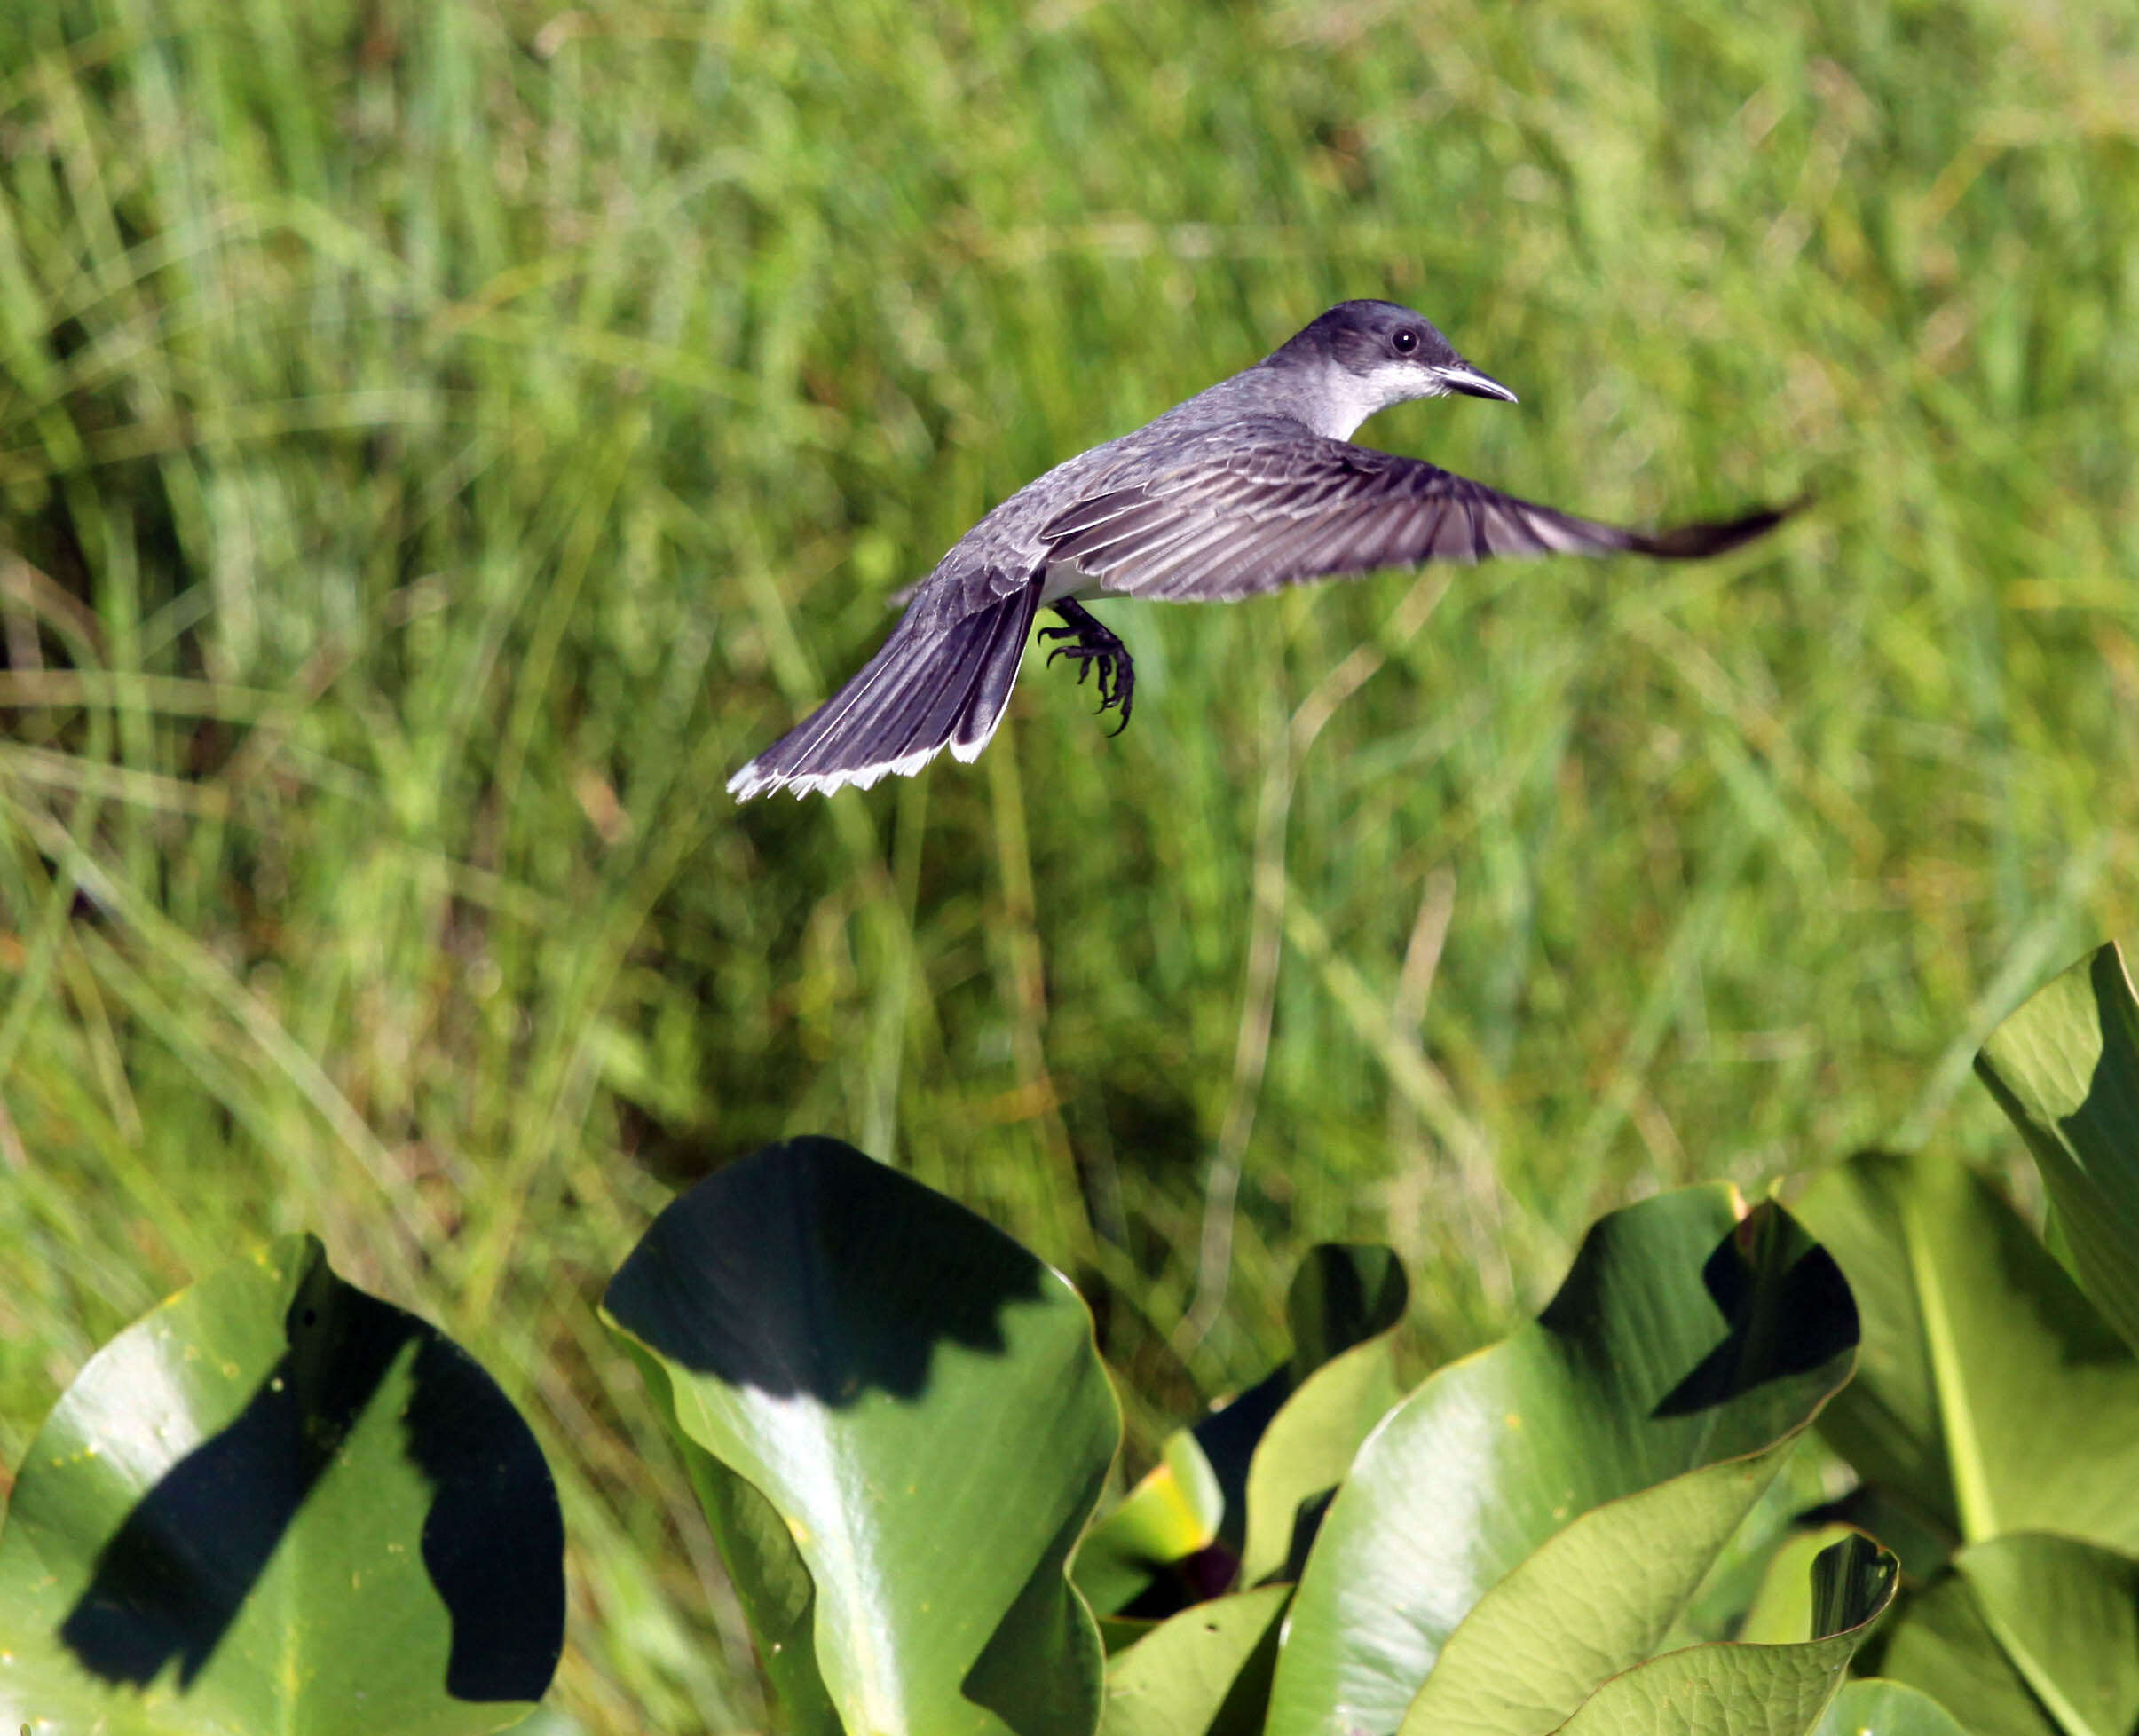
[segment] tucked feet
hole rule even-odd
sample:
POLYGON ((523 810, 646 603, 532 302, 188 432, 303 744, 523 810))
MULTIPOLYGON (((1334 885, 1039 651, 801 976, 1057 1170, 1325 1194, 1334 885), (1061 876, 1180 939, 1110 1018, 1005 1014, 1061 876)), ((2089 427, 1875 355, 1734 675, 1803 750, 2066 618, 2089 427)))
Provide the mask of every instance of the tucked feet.
POLYGON ((1042 641, 1070 640, 1047 653, 1048 665, 1057 658, 1068 656, 1077 663, 1079 685, 1096 667, 1101 714, 1118 706, 1121 720, 1111 734, 1118 735, 1126 726, 1131 714, 1134 683, 1133 661, 1125 643, 1078 604, 1066 599, 1050 604, 1066 625, 1041 630, 1038 635, 1042 641))

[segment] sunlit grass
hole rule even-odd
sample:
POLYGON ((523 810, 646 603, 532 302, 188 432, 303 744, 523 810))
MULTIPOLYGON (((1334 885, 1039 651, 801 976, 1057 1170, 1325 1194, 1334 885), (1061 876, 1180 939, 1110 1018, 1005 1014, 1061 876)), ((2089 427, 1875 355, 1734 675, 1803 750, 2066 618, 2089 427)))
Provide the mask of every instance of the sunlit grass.
POLYGON ((1388 1237, 1415 1266, 1428 1343, 1461 1349, 1539 1296, 1583 1221, 1632 1192, 1722 1173, 1752 1183, 1877 1140, 2006 1148, 1965 1070, 1977 1040, 2030 982, 2135 913, 2139 544, 2128 476, 2139 438, 2139 75, 2131 26, 2071 13, 1826 5, 1800 11, 1346 5, 999 8, 290 5, 79 0, 0 16, 0 1464, 98 1340, 247 1237, 316 1227, 343 1273, 432 1316, 485 1360, 533 1416, 564 1485, 575 1553, 564 1703, 596 1729, 743 1728, 760 1717, 738 1621, 685 1488, 590 1312, 603 1281, 674 1184, 785 1132, 831 1132, 904 1163, 1107 1288, 1109 1338, 1147 1421, 1261 1370, 1291 1263, 1315 1238, 1388 1237), (1576 510, 1660 521, 1813 490, 1816 504, 1774 541, 1709 567, 1538 564, 1375 580, 1215 610, 1116 605, 1141 677, 1134 727, 1110 741, 1062 671, 1032 670, 984 761, 837 801, 730 806, 722 779, 867 655, 896 589, 1005 492, 1262 353, 1333 298, 1361 293, 1412 300, 1523 400, 1408 406, 1365 436, 1576 510))

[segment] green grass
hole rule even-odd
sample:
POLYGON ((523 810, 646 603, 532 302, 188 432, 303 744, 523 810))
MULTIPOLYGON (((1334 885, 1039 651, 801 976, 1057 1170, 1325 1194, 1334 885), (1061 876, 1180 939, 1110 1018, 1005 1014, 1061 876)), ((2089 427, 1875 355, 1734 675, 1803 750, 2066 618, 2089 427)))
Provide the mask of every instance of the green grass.
POLYGON ((0 15, 0 1466, 97 1341, 249 1237, 317 1227, 343 1272, 436 1319, 494 1369, 543 1436, 575 1537, 564 1706, 596 1730, 755 1728, 745 1636, 686 1490, 590 1306, 671 1186, 785 1132, 839 1133, 969 1202, 1099 1287, 1141 1428, 1261 1369, 1291 1260, 1315 1238, 1386 1236, 1420 1274, 1419 1327, 1435 1354, 1474 1345, 1543 1293, 1586 1219, 1635 1193, 1701 1176, 1759 1182, 1881 1140, 1999 1157, 2012 1145, 1966 1061, 2024 989, 2139 910, 2139 27, 2093 9, 1845 4, 1781 8, 1342 4, 1005 6, 298 4, 275 0, 35 0, 0 15), (888 624, 883 598, 1022 480, 1259 356, 1340 295, 1410 300, 1523 401, 1410 406, 1365 436, 1576 510, 1648 522, 1813 491, 1818 503, 1776 540, 1712 566, 1513 564, 1311 589, 1224 610, 1116 605, 1141 677, 1134 727, 1110 742, 1064 674, 1032 668, 985 760, 838 801, 730 806, 723 777, 863 659, 888 624))

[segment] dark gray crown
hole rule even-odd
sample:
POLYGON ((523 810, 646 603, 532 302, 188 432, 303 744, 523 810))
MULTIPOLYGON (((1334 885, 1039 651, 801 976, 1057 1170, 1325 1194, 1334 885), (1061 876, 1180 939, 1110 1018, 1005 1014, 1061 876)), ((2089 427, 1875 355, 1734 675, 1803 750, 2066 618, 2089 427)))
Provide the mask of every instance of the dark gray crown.
POLYGON ((1416 362, 1430 367, 1460 366, 1461 359, 1439 329, 1418 312, 1393 303, 1371 299, 1343 302, 1328 310, 1267 359, 1266 365, 1327 358, 1358 374, 1391 362, 1416 362))

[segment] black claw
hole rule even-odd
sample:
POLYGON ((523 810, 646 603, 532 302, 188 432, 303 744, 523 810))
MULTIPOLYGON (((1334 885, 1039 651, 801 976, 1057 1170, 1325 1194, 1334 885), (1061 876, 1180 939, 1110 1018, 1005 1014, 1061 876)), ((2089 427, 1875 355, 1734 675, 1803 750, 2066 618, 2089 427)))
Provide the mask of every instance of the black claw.
POLYGON ((1127 725, 1133 704, 1133 665, 1125 643, 1081 606, 1065 599, 1052 605, 1065 623, 1063 627, 1041 629, 1038 636, 1044 641, 1061 639, 1071 641, 1049 651, 1046 661, 1050 666, 1056 658, 1070 657, 1077 667, 1079 687, 1096 670, 1101 715, 1109 709, 1120 710, 1120 722, 1110 735, 1118 735, 1127 725))

